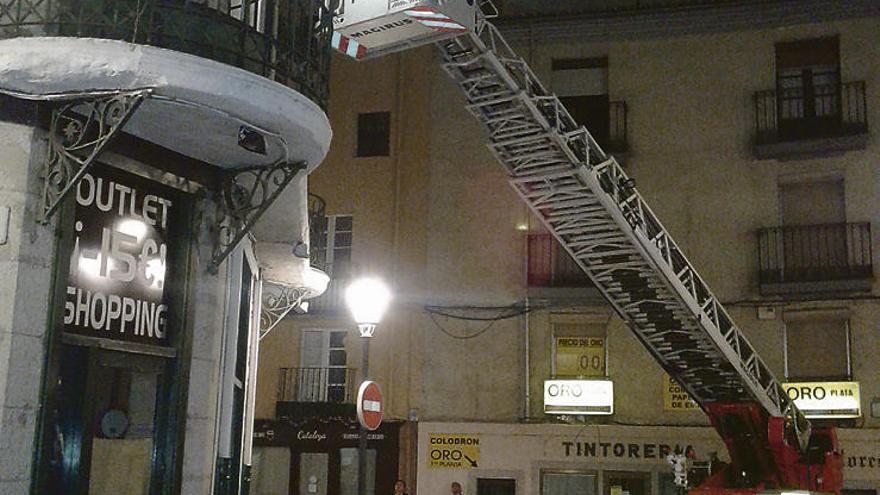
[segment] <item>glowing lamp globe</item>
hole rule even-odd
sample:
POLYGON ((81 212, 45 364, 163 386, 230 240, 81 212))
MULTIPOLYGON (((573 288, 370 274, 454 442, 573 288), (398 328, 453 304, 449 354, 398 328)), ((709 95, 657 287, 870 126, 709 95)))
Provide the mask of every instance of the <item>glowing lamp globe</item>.
POLYGON ((381 320, 389 305, 391 298, 391 293, 387 286, 380 280, 372 278, 363 278, 353 282, 345 291, 345 301, 358 327, 362 337, 371 337, 377 325, 381 320))

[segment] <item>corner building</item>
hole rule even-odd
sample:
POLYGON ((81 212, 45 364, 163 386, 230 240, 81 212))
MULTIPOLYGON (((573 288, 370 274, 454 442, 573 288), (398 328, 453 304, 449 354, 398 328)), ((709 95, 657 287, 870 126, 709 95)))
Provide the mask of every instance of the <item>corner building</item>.
POLYGON ((0 493, 9 494, 220 494, 247 493, 251 481, 253 412, 260 338, 293 306, 324 291, 329 277, 310 266, 306 178, 324 159, 332 133, 325 112, 329 54, 315 39, 327 37, 317 29, 321 6, 308 2, 19 1, 0 4, 0 266, 5 286, 0 292, 0 493))
MULTIPOLYGON (((324 166, 310 177, 310 192, 326 220, 312 239, 321 239, 330 288, 303 313, 286 318, 266 340, 274 350, 261 360, 256 417, 304 427, 319 409, 354 403, 349 390, 359 382, 360 341, 341 303, 341 289, 353 275, 381 274, 394 285, 395 303, 373 338, 369 367, 385 393, 390 423, 401 423, 396 472, 418 494, 446 493, 454 480, 470 495, 659 495, 674 493, 672 469, 663 458, 667 451, 693 451, 700 460, 727 453, 703 414, 668 377, 508 186, 505 175, 486 148, 485 134, 465 108, 464 97, 442 70, 433 46, 359 64, 334 55, 329 114, 337 134, 324 166), (610 382, 611 398, 596 415, 573 410, 553 385, 579 386, 610 382)), ((874 369, 878 345, 877 224, 880 190, 873 113, 877 104, 878 8, 870 2, 674 2, 503 2, 498 25, 517 51, 569 109, 626 168, 647 201, 771 369, 813 420, 836 424, 844 454, 846 494, 872 495, 879 488, 880 382, 874 369)), ((280 493, 310 493, 293 481, 316 476, 318 493, 347 494, 344 483, 327 482, 303 458, 309 450, 293 447, 271 452, 292 478, 277 480, 280 493)), ((333 453, 325 466, 333 472, 333 453)))

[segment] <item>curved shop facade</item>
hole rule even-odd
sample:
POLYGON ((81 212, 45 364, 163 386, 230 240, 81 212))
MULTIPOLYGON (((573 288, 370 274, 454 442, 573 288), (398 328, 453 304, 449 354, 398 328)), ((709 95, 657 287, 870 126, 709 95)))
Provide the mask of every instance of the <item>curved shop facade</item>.
MULTIPOLYGON (((5 284, 0 296, 0 493, 240 493, 250 483, 252 423, 259 341, 293 306, 324 291, 328 277, 310 266, 306 177, 325 156, 332 135, 322 106, 326 95, 326 52, 303 53, 313 74, 293 73, 280 49, 292 49, 294 20, 320 17, 319 7, 307 2, 279 2, 271 13, 254 2, 243 2, 237 11, 222 5, 166 2, 97 2, 81 9, 78 2, 23 2, 0 15, 0 188, 0 266, 5 284)), ((321 32, 297 33, 305 43, 321 32)))

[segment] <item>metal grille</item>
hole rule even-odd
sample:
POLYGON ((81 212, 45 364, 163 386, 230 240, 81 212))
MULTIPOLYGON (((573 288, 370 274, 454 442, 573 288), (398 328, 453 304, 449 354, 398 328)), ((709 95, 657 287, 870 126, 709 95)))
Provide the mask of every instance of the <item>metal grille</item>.
POLYGON ((326 109, 328 95, 329 59, 329 23, 323 22, 324 4, 311 0, 210 0, 204 3, 168 0, 0 0, 0 38, 32 36, 64 36, 112 39, 176 50, 235 66, 279 82, 303 94, 326 109))
POLYGON ((356 370, 342 367, 309 367, 307 368, 280 368, 280 375, 277 400, 285 402, 355 403, 356 370))
POLYGON ((524 60, 516 55, 494 26, 482 19, 475 32, 439 44, 445 69, 463 91, 469 110, 489 133, 490 149, 507 172, 510 184, 588 276, 667 372, 676 379, 698 403, 757 401, 770 415, 788 417, 804 447, 810 427, 778 382, 637 191, 634 184, 614 158, 607 155, 585 128, 579 127, 557 98, 544 87, 524 60))

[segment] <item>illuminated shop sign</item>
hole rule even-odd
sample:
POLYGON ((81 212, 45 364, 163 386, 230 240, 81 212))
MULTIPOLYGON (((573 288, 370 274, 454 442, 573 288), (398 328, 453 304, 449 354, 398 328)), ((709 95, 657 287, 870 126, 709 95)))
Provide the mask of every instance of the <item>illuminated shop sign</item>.
POLYGON ((798 383, 784 383, 783 386, 788 395, 807 418, 857 418, 861 415, 859 382, 800 382, 798 383))
POLYGON ((606 415, 613 414, 613 383, 608 380, 549 380, 544 382, 544 412, 548 414, 606 415))
POLYGON ((166 282, 169 247, 169 225, 178 205, 168 188, 133 175, 107 168, 93 167, 78 184, 73 231, 74 237, 67 283, 64 317, 65 330, 70 333, 149 344, 166 344, 169 339, 168 330, 169 292, 166 282))

